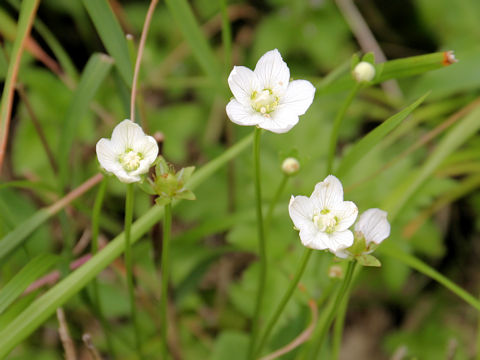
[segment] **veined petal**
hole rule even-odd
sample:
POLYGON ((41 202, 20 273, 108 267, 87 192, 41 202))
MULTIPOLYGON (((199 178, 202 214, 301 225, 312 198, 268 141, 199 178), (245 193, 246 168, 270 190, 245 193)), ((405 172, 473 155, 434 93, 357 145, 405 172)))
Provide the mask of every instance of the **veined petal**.
POLYGON ((139 182, 141 179, 142 178, 138 175, 132 175, 132 173, 128 173, 122 168, 121 170, 116 173, 115 174, 115 175, 121 182, 126 183, 130 183, 139 182))
POLYGON ((118 154, 114 151, 116 150, 110 140, 103 138, 98 141, 96 145, 96 149, 97 157, 101 167, 107 171, 107 172, 114 173, 121 169, 121 165, 118 161, 118 154))
POLYGON ((314 201, 319 210, 325 209, 332 210, 339 206, 343 201, 343 188, 341 183, 338 178, 332 175, 328 175, 322 182, 316 184, 315 188, 310 198, 314 201))
POLYGON ((358 209, 354 202, 348 201, 344 201, 332 210, 334 214, 339 220, 335 228, 336 231, 342 231, 346 230, 351 226, 352 226, 356 219, 358 214, 358 209))
POLYGON ((373 242, 379 244, 390 235, 390 225, 387 219, 387 212, 376 208, 366 210, 364 213, 362 213, 359 220, 355 226, 355 230, 362 233, 367 243, 373 242))
POLYGON ((290 78, 290 72, 288 66, 283 60, 278 50, 274 48, 274 50, 269 51, 262 56, 257 63, 254 72, 258 79, 262 89, 270 89, 278 96, 282 96, 287 89, 290 78))
POLYGON ((264 129, 276 133, 283 133, 287 132, 291 129, 297 124, 299 120, 298 115, 286 108, 279 107, 268 117, 262 117, 265 119, 258 126, 264 129))
POLYGON ((134 144, 142 142, 145 135, 141 127, 137 124, 128 119, 126 119, 117 125, 113 130, 111 139, 112 143, 119 152, 124 152, 127 148, 134 149, 134 144))
POLYGON ((227 104, 226 111, 228 116, 231 121, 239 125, 247 126, 256 125, 264 121, 264 117, 258 113, 254 111, 251 107, 248 107, 243 105, 235 99, 233 99, 227 104))
POLYGON ((290 200, 289 207, 289 214, 296 228, 300 230, 305 227, 315 227, 312 220, 314 212, 314 208, 312 203, 308 197, 304 196, 292 196, 290 200))
POLYGON ((289 110, 287 111, 292 112, 298 115, 303 115, 309 107, 313 101, 314 96, 315 92, 315 88, 309 81, 303 80, 296 80, 289 83, 288 87, 284 95, 280 101, 280 105, 284 105, 289 110))
POLYGON ((334 253, 339 250, 341 249, 345 249, 349 247, 353 244, 354 238, 353 233, 349 230, 344 231, 338 232, 338 231, 328 235, 328 248, 334 253))
POLYGON ((158 150, 158 145, 155 139, 151 136, 145 135, 143 139, 139 142, 134 145, 133 150, 141 154, 143 158, 140 162, 140 166, 134 171, 130 172, 131 175, 143 174, 147 172, 157 157, 159 149, 158 150))
POLYGON ((329 248, 329 239, 327 234, 319 231, 313 232, 309 232, 305 231, 302 235, 302 230, 300 233, 300 238, 304 246, 317 250, 324 250, 329 248))
POLYGON ((231 90, 236 100, 240 103, 245 106, 250 106, 252 94, 256 91, 260 91, 264 89, 260 87, 259 81, 255 73, 251 70, 246 67, 242 66, 234 66, 228 78, 228 83, 231 90))

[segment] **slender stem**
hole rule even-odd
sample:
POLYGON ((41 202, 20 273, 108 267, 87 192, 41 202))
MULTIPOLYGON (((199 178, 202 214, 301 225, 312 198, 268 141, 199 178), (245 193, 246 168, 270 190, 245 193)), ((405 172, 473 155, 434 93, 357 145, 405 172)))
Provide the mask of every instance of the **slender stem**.
POLYGON ((480 313, 479 311, 478 320, 477 333, 476 354, 476 360, 480 360, 480 313))
POLYGON ((134 192, 133 184, 127 184, 124 227, 125 239, 125 259, 127 283, 132 321, 134 327, 135 339, 135 346, 138 354, 140 355, 141 353, 140 337, 138 325, 136 317, 135 294, 133 274, 133 262, 132 258, 131 235, 131 227, 133 216, 134 192))
POLYGON ((326 334, 337 312, 339 306, 346 293, 348 293, 350 287, 352 282, 352 277, 356 263, 356 261, 349 261, 345 277, 341 287, 338 292, 332 307, 329 310, 324 322, 320 323, 319 329, 312 339, 312 343, 314 347, 310 359, 317 359, 326 334))
POLYGON ((338 112, 334 120, 332 131, 330 136, 329 149, 327 161, 327 175, 332 173, 333 168, 333 164, 337 145, 338 135, 343 119, 348 108, 355 97, 360 87, 360 83, 356 83, 345 100, 338 112))
POLYGON ((285 294, 281 300, 272 317, 269 321, 263 334, 260 340, 257 348, 255 354, 260 355, 264 345, 268 339, 272 330, 290 299, 294 292, 303 274, 307 264, 313 251, 309 248, 306 248, 303 255, 298 269, 285 294))
POLYGON ((252 334, 249 346, 248 356, 249 360, 254 358, 254 351, 259 331, 260 315, 263 301, 265 286, 267 262, 266 256, 265 241, 262 207, 260 171, 260 139, 262 130, 256 126, 254 136, 253 152, 254 158, 254 176, 255 180, 256 202, 257 225, 259 245, 260 266, 259 273, 258 288, 252 327, 252 334))
POLYGON ((171 235, 172 211, 171 203, 164 205, 163 232, 162 252, 161 267, 161 290, 160 309, 162 338, 161 347, 161 359, 166 360, 168 352, 168 328, 167 315, 168 293, 169 256, 169 247, 171 235))
MULTIPOLYGON (((333 360, 338 359, 339 355, 344 326, 345 318, 351 290, 351 286, 349 286, 346 291, 344 296, 337 311, 337 316, 335 320, 333 332, 332 348, 332 352, 331 359, 333 360)), ((358 276, 359 271, 358 271, 352 276, 358 276)), ((354 271, 351 272, 354 273, 354 271)))
MULTIPOLYGON (((99 248, 98 243, 100 216, 107 185, 107 179, 105 176, 101 182, 94 203, 92 214, 92 227, 91 250, 93 256, 97 253, 99 248)), ((110 335, 106 318, 104 314, 99 294, 97 277, 92 280, 93 300, 97 314, 106 339, 108 349, 110 356, 114 357, 114 352, 113 343, 110 335)))
POLYGON ((134 122, 135 120, 135 101, 137 89, 137 84, 141 61, 143 55, 143 51, 145 46, 146 39, 150 25, 151 19, 156 6, 159 0, 152 0, 148 9, 143 28, 139 46, 138 51, 137 57, 135 65, 134 74, 132 84, 131 98, 130 109, 130 120, 134 122))
POLYGON ((229 71, 231 67, 232 61, 232 45, 231 26, 227 8, 227 0, 220 0, 220 4, 222 21, 222 43, 224 48, 225 66, 226 70, 229 71))
POLYGON ((264 222, 265 226, 265 228, 268 231, 276 205, 280 197, 283 192, 288 180, 289 176, 285 174, 284 175, 271 202, 264 222))

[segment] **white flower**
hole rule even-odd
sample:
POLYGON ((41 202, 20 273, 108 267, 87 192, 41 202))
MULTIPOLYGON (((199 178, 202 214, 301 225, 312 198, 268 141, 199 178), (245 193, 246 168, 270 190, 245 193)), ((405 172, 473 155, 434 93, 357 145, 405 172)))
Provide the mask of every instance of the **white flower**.
POLYGON ((254 71, 242 66, 235 66, 229 76, 228 82, 234 97, 227 105, 226 112, 231 121, 240 125, 256 125, 261 128, 277 133, 285 133, 298 123, 300 115, 304 114, 311 104, 313 100, 315 89, 309 81, 303 80, 290 81, 290 72, 287 64, 283 61, 279 51, 275 49, 264 54, 257 63, 254 71))
POLYGON ((353 234, 348 228, 353 224, 358 214, 358 210, 355 204, 350 201, 343 201, 343 190, 341 182, 334 175, 330 175, 322 182, 318 183, 310 197, 302 196, 291 197, 289 208, 289 214, 296 228, 300 230, 299 234, 303 245, 310 248, 322 250, 327 249, 333 252, 350 247, 353 243, 353 234))
POLYGON ((157 143, 153 137, 145 135, 141 127, 137 124, 127 119, 118 124, 114 129, 112 135, 111 140, 103 138, 98 141, 96 147, 97 156, 101 167, 110 173, 113 173, 121 182, 128 183, 139 182, 141 179, 140 175, 147 173, 152 164, 155 160, 159 151, 157 143))
POLYGON ((355 244, 357 244, 357 240, 365 239, 365 243, 360 248, 361 254, 354 254, 348 249, 341 250, 336 252, 335 255, 341 258, 345 258, 357 255, 371 254, 382 241, 389 237, 390 233, 390 225, 387 219, 387 212, 384 211, 377 208, 371 208, 362 213, 358 221, 355 225, 355 244))
POLYGON ((370 82, 375 76, 375 67, 371 64, 367 62, 363 61, 356 65, 352 73, 357 82, 370 82))

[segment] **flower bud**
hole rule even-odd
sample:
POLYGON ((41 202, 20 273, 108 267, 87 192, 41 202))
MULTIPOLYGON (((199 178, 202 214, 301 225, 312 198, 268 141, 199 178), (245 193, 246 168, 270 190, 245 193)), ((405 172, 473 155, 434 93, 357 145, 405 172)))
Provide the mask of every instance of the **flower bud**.
POLYGON ((355 233, 359 233, 364 237, 367 248, 370 248, 374 244, 378 245, 385 239, 390 235, 390 225, 387 219, 387 212, 376 208, 371 208, 362 213, 358 221, 355 225, 355 233))
POLYGON ((286 175, 290 176, 296 174, 300 169, 300 165, 299 161, 295 158, 291 157, 288 157, 283 161, 282 166, 282 170, 286 175))
POLYGON ((375 67, 371 64, 367 62, 363 61, 356 65, 352 73, 356 81, 361 83, 362 82, 368 82, 372 81, 375 76, 375 67))
POLYGON ((335 278, 342 279, 344 275, 343 272, 343 268, 339 265, 333 265, 329 267, 328 272, 328 276, 331 278, 335 278))

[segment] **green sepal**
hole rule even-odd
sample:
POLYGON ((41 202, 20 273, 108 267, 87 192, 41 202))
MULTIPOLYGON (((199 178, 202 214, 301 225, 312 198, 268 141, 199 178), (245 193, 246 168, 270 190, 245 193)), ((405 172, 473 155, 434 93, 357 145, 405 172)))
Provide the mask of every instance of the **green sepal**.
POLYGON ((360 265, 370 267, 381 267, 381 263, 377 258, 372 255, 369 254, 366 254, 358 256, 355 258, 360 265))
POLYGON ((177 174, 177 179, 178 181, 182 181, 184 183, 188 182, 188 181, 192 175, 195 169, 195 166, 189 166, 191 167, 182 168, 177 174))
POLYGON ((360 58, 358 54, 356 53, 352 55, 350 66, 350 70, 353 71, 356 66, 360 61, 360 58))
MULTIPOLYGON (((149 181, 143 181, 135 183, 137 184, 137 185, 141 190, 149 195, 156 195, 156 193, 151 182, 149 181)), ((149 178, 148 180, 150 180, 149 178)))
POLYGON ((196 196, 195 195, 192 191, 185 189, 185 190, 178 193, 175 196, 176 199, 191 200, 196 200, 196 196))
POLYGON ((367 62, 373 65, 375 65, 375 57, 373 52, 368 52, 362 57, 362 61, 367 62))
POLYGON ((157 197, 155 200, 156 204, 159 206, 164 206, 172 202, 171 198, 167 197, 157 197))
POLYGON ((367 247, 365 238, 359 233, 355 233, 355 236, 353 245, 347 249, 352 255, 357 256, 362 254, 366 252, 367 251, 367 247))

